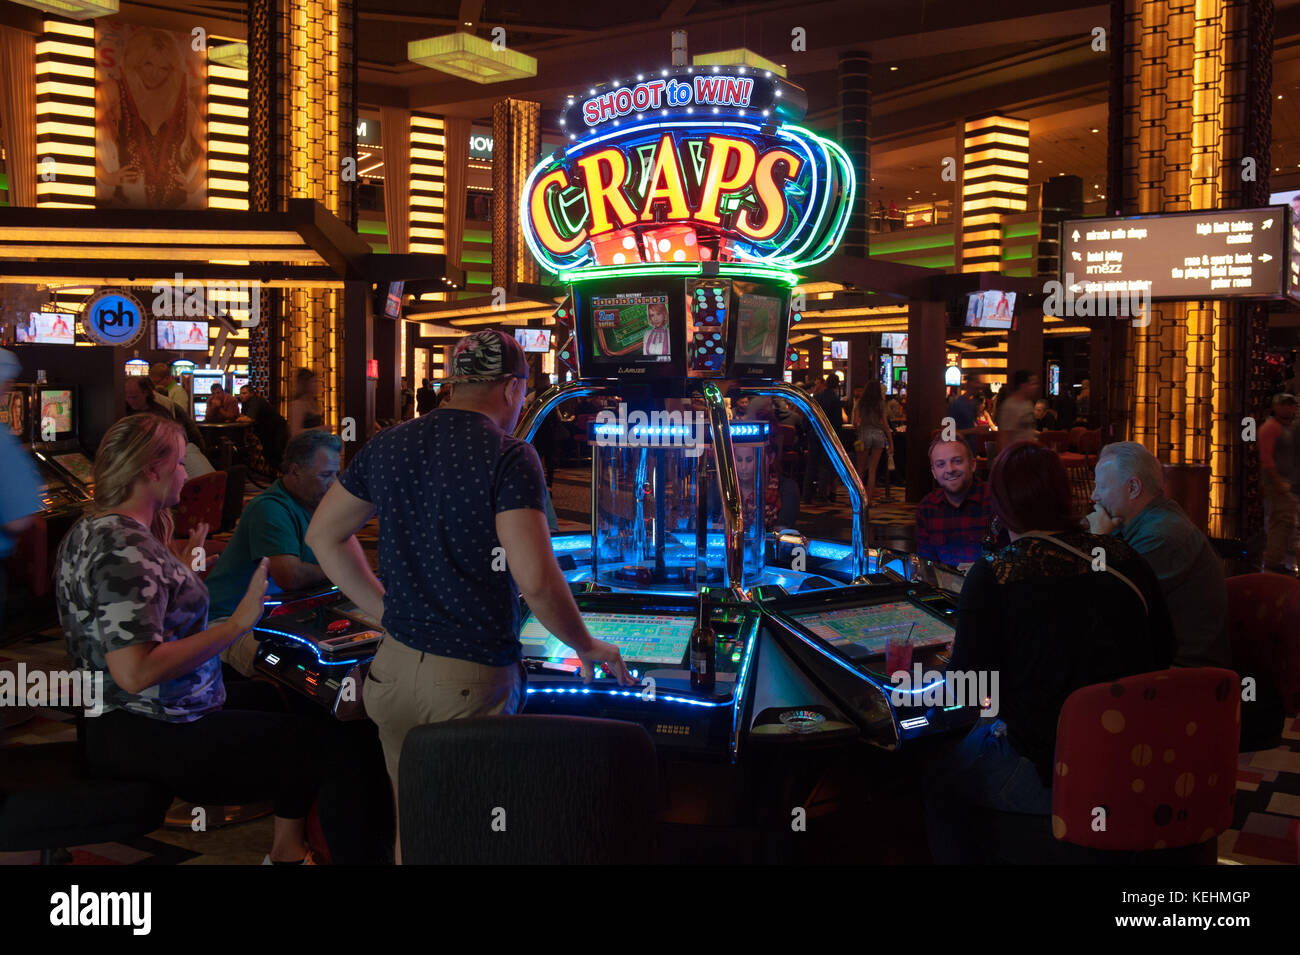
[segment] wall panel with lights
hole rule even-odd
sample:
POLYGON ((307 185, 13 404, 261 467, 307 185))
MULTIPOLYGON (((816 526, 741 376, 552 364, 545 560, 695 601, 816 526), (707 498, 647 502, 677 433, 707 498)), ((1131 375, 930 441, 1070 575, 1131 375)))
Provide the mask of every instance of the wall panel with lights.
POLYGON ((1000 271, 1002 263, 1001 216, 1027 211, 1029 125, 1027 121, 1001 115, 990 115, 969 120, 964 124, 961 221, 962 241, 961 272, 1000 271))

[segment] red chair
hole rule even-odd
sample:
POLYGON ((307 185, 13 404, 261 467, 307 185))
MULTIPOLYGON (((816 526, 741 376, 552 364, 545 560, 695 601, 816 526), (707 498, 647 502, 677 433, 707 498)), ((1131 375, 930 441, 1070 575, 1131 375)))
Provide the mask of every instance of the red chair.
POLYGON ((1076 426, 1069 429, 1068 433, 1069 437, 1069 448, 1077 452, 1079 449, 1079 443, 1083 435, 1087 432, 1087 428, 1083 426, 1076 426))
POLYGON ((1226 579, 1233 664, 1241 673, 1267 675, 1274 680, 1286 714, 1300 714, 1300 580, 1270 573, 1253 573, 1226 579))
POLYGON ((175 537, 187 537, 198 523, 206 522, 213 532, 221 527, 226 487, 226 472, 215 471, 186 481, 181 491, 180 500, 175 510, 175 537))
POLYGON ((574 440, 582 449, 588 445, 590 439, 589 432, 589 425, 596 419, 596 415, 590 414, 582 414, 574 417, 569 426, 574 440))
POLYGON ((1062 430, 1045 430, 1039 433, 1039 442, 1044 446, 1060 454, 1068 451, 1069 441, 1069 432, 1062 430))
POLYGON ((1078 452, 1084 456, 1089 467, 1094 466, 1102 446, 1102 435, 1100 429, 1086 431, 1080 436, 1078 444, 1078 452))
POLYGON ((1241 704, 1238 674, 1221 668, 1187 668, 1152 672, 1082 688, 1069 695, 1058 720, 1053 782, 1052 829, 1056 840, 1075 846, 1131 853, 1189 847, 1199 861, 1212 863, 1217 855, 1217 836, 1233 824, 1241 704))

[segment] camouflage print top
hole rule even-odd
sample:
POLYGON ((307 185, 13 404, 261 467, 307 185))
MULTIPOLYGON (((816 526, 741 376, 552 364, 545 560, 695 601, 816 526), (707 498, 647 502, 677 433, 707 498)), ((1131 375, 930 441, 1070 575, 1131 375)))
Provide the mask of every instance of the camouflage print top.
POLYGON ((139 522, 119 514, 85 516, 68 531, 59 549, 55 575, 55 595, 70 657, 75 667, 104 672, 104 711, 119 709, 167 722, 190 722, 222 706, 225 700, 219 657, 213 656, 194 671, 132 694, 115 685, 104 658, 107 653, 137 644, 175 640, 203 631, 207 626, 208 594, 203 582, 139 522))

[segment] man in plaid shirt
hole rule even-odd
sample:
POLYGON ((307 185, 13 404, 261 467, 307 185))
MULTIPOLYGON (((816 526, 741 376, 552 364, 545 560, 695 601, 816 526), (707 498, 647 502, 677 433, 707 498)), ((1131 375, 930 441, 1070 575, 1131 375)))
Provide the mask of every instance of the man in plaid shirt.
POLYGON ((915 536, 917 556, 956 567, 974 562, 980 558, 992 511, 987 484, 976 479, 974 455, 964 438, 945 442, 937 435, 930 445, 929 456, 933 476, 940 486, 924 497, 917 507, 915 536))

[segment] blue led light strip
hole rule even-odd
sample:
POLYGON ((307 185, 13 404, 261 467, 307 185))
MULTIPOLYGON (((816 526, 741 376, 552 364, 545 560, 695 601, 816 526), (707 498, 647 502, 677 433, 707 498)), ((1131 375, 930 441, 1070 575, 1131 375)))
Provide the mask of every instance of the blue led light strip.
POLYGON ((327 660, 321 657, 315 643, 304 637, 267 627, 258 626, 254 628, 254 632, 270 634, 287 638, 300 644, 312 651, 318 662, 324 666, 336 666, 342 664, 354 664, 360 661, 361 656, 348 660, 327 660))
POLYGON ((637 698, 646 703, 671 702, 705 708, 716 708, 732 706, 732 702, 708 702, 657 693, 650 699, 643 699, 641 691, 605 689, 587 687, 575 688, 553 687, 528 687, 526 693, 530 695, 536 693, 562 695, 605 695, 615 697, 637 698))

